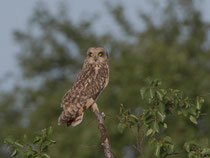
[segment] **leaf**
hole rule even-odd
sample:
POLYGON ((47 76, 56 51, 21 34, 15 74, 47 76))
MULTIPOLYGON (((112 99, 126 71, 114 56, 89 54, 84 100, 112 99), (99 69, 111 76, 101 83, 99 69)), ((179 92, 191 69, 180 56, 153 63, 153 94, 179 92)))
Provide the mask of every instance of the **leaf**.
POLYGON ((130 116, 129 121, 130 125, 132 126, 137 124, 138 123, 138 119, 135 115, 131 114, 132 115, 128 115, 130 116))
POLYGON ((37 136, 36 137, 33 142, 33 144, 36 144, 41 141, 41 137, 37 136))
POLYGON ((173 144, 169 145, 169 147, 168 152, 173 153, 174 151, 174 144, 173 144))
POLYGON ((167 124, 165 123, 163 123, 163 127, 166 128, 167 128, 167 124))
POLYGON ((200 100, 198 98, 196 101, 196 107, 199 111, 201 108, 200 100))
POLYGON ((46 158, 50 158, 50 156, 45 153, 44 155, 46 158))
POLYGON ((189 113, 193 115, 196 115, 196 110, 197 112, 195 105, 193 108, 192 106, 189 110, 189 113))
POLYGON ((153 133, 153 129, 150 128, 146 133, 146 136, 148 136, 153 133))
POLYGON ((13 157, 17 156, 18 153, 16 149, 15 149, 11 155, 13 157))
POLYGON ((156 85, 159 86, 163 83, 159 80, 155 81, 157 82, 156 85))
POLYGON ((199 145, 194 141, 188 141, 190 142, 185 142, 184 147, 187 152, 196 151, 198 151, 199 147, 199 145))
POLYGON ((160 148, 161 148, 160 144, 157 144, 155 152, 155 156, 159 158, 160 156, 160 148))
POLYGON ((150 98, 153 98, 153 91, 151 87, 149 90, 150 94, 150 98))
POLYGON ((157 94, 160 100, 162 101, 162 94, 158 91, 156 91, 157 94))
POLYGON ((159 89, 159 91, 162 95, 166 95, 167 93, 167 91, 163 89, 159 89))
POLYGON ((190 143, 188 142, 187 141, 184 145, 185 150, 188 152, 190 152, 190 143))
POLYGON ((52 140, 49 140, 51 143, 56 144, 56 141, 52 140))
POLYGON ((53 130, 51 126, 48 128, 47 129, 47 135, 51 135, 53 132, 53 130))
POLYGON ((158 107, 159 111, 164 114, 165 112, 165 104, 161 103, 160 103, 158 107))
POLYGON ((176 89, 175 90, 174 88, 173 93, 180 93, 180 90, 176 89))
POLYGON ((191 152, 190 153, 189 151, 188 158, 201 158, 197 156, 196 157, 195 153, 191 152))
POLYGON ((41 130, 42 135, 46 135, 46 128, 45 128, 41 130))
POLYGON ((185 100, 184 103, 185 107, 188 108, 190 107, 190 105, 189 101, 185 100))
POLYGON ((154 132, 155 130, 158 134, 159 132, 159 126, 157 122, 156 121, 152 123, 154 124, 152 125, 154 132))
POLYGON ((27 158, 33 158, 33 156, 30 152, 27 156, 27 158))
POLYGON ((145 87, 141 88, 140 93, 142 99, 144 99, 144 95, 147 89, 148 88, 145 87))
POLYGON ((204 99, 202 96, 200 99, 200 103, 203 104, 205 100, 204 99))
POLYGON ((171 137, 167 136, 166 137, 165 136, 163 140, 167 143, 172 143, 172 141, 171 137))
POLYGON ((206 155, 210 156, 210 148, 205 148, 202 150, 202 154, 203 156, 206 155))
POLYGON ((40 154, 36 151, 34 151, 32 155, 34 157, 36 157, 40 154))
POLYGON ((145 118, 145 123, 148 124, 149 124, 154 121, 153 116, 151 115, 147 115, 149 116, 145 118))
POLYGON ((23 148, 23 145, 17 142, 14 143, 14 144, 21 148, 23 148))
POLYGON ((131 113, 130 117, 134 118, 135 121, 138 121, 138 117, 132 114, 131 113))
POLYGON ((150 97, 148 100, 149 104, 152 103, 152 99, 150 97))
POLYGON ((197 121, 195 117, 191 115, 190 114, 190 118, 189 118, 191 122, 194 122, 192 123, 197 124, 197 121))
POLYGON ((162 122, 164 121, 166 116, 164 115, 166 114, 162 114, 162 113, 158 111, 157 114, 158 119, 162 122))

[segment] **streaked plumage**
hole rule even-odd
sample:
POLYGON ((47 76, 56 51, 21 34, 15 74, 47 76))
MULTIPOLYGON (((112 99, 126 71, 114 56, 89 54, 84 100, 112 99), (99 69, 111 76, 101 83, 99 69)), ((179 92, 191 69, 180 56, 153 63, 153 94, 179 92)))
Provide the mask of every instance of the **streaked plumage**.
POLYGON ((108 57, 106 52, 104 48, 100 47, 95 48, 93 47, 88 49, 86 58, 84 62, 83 67, 71 89, 64 95, 61 105, 62 108, 63 106, 63 111, 60 116, 58 120, 58 125, 66 123, 69 127, 69 125, 75 126, 82 122, 84 111, 95 103, 96 99, 107 85, 109 80, 109 76, 108 57))

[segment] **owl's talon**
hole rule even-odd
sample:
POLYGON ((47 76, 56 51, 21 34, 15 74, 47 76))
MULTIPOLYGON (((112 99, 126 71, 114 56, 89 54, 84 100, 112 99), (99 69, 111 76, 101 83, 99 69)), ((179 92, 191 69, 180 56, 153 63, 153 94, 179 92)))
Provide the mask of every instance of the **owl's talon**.
POLYGON ((95 102, 92 106, 92 111, 94 112, 98 112, 99 114, 99 111, 98 107, 96 103, 95 102))
POLYGON ((101 113, 101 114, 104 119, 106 116, 104 112, 101 113))

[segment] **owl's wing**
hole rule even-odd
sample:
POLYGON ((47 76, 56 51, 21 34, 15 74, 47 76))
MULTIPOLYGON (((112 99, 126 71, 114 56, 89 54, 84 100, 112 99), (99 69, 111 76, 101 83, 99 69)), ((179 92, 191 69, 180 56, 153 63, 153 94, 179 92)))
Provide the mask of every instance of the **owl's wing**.
POLYGON ((107 85, 109 80, 109 72, 108 65, 105 65, 99 69, 96 72, 95 67, 89 67, 91 66, 82 69, 82 70, 79 74, 72 88, 64 95, 63 100, 61 106, 64 107, 68 104, 66 103, 71 100, 72 103, 73 99, 81 98, 86 99, 91 98, 94 100, 96 100, 99 95, 102 91, 107 85))
POLYGON ((93 73, 91 69, 85 68, 83 68, 78 75, 78 76, 75 82, 74 83, 72 88, 64 95, 62 100, 61 107, 65 108, 67 106, 74 106, 72 105, 74 103, 77 103, 79 98, 85 98, 81 96, 84 96, 84 91, 86 91, 86 88, 85 87, 90 84, 88 81, 89 80, 89 76, 93 73), (72 104, 69 104, 71 103, 72 103, 72 104))
POLYGON ((66 123, 68 127, 70 125, 75 126, 79 124, 82 121, 83 117, 83 106, 85 103, 85 99, 81 97, 80 97, 79 93, 80 92, 75 89, 71 89, 65 94, 62 100, 61 106, 63 107, 63 111, 58 120, 58 125, 66 123))
POLYGON ((71 90, 68 91, 64 96, 61 105, 62 106, 64 110, 59 119, 60 123, 66 122, 73 125, 74 126, 78 124, 82 121, 83 113, 83 111, 91 106, 96 100, 99 95, 108 83, 108 69, 102 68, 101 68, 97 70, 93 67, 89 67, 82 69, 82 70, 79 74, 71 90))

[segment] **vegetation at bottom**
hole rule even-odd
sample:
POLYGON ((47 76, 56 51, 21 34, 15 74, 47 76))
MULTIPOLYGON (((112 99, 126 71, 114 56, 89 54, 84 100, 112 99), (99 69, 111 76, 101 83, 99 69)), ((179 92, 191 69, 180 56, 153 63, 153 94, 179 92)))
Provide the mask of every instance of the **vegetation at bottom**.
MULTIPOLYGON (((121 105, 120 110, 118 117, 119 121, 118 126, 119 132, 124 133, 125 131, 133 133, 135 136, 136 142, 133 142, 133 148, 139 153, 140 157, 144 158, 144 152, 143 150, 145 146, 149 146, 152 150, 152 155, 158 158, 164 158, 169 156, 178 155, 188 155, 189 158, 204 158, 210 157, 210 149, 208 143, 204 143, 199 140, 194 139, 186 140, 190 138, 182 138, 187 141, 180 147, 176 146, 176 141, 171 138, 169 133, 167 133, 167 128, 174 125, 167 123, 167 119, 171 116, 179 115, 183 118, 187 118, 193 124, 197 125, 199 123, 197 121, 202 113, 201 114, 201 109, 204 102, 204 97, 200 96, 193 98, 186 97, 180 90, 174 89, 162 89, 160 80, 154 80, 149 82, 148 86, 141 89, 140 92, 141 97, 147 101, 146 109, 142 109, 139 115, 132 114, 130 110, 121 105)), ((14 141, 9 137, 4 141, 9 145, 7 146, 14 149, 11 155, 13 157, 40 158, 49 158, 50 156, 46 153, 49 146, 56 143, 49 138, 52 133, 52 127, 42 130, 40 135, 36 136, 33 141, 33 143, 27 143, 25 134, 20 141, 14 141)), ((185 130, 188 131, 187 127, 185 130)))
POLYGON ((55 140, 50 139, 50 137, 52 133, 52 127, 51 127, 41 130, 41 133, 36 136, 35 137, 32 142, 28 142, 27 136, 25 134, 21 139, 17 140, 14 140, 14 138, 8 137, 5 139, 5 143, 8 145, 8 149, 13 150, 11 157, 30 158, 50 158, 50 157, 47 153, 49 147, 57 142, 53 141, 55 140))

